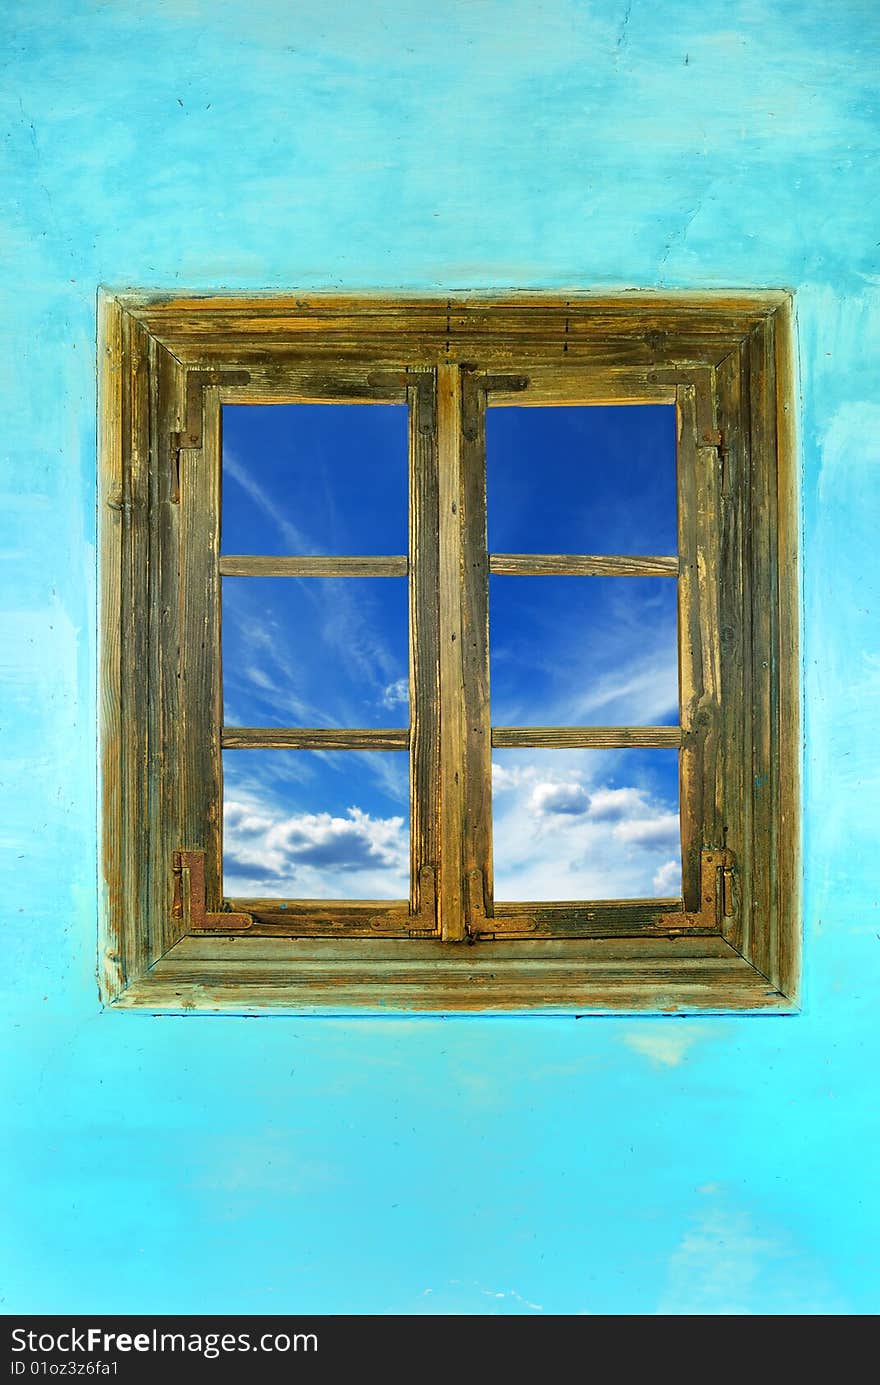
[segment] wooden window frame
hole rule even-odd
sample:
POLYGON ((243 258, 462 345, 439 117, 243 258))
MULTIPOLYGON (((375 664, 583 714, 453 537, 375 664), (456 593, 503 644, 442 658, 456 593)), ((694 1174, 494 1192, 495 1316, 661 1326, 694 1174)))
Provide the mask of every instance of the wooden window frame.
POLYGON ((421 298, 101 293, 99 446, 101 779, 102 783, 100 985, 104 1002, 118 1009, 255 1011, 522 1010, 591 1012, 792 1011, 797 1008, 800 956, 798 587, 792 297, 778 292, 421 298), (220 417, 223 402, 409 401, 410 409, 410 558, 297 560, 288 571, 409 573, 411 731, 281 732, 220 728, 219 591, 221 573, 276 571, 285 560, 219 559, 220 417), (681 745, 683 892, 680 900, 504 904, 496 917, 491 892, 491 746, 681 745), (678 424, 679 560, 487 554, 485 539, 484 415, 488 398, 493 403, 676 403, 678 424), (681 728, 492 728, 489 723, 487 589, 489 572, 667 573, 679 583, 681 728), (411 895, 409 901, 330 903, 220 899, 220 756, 222 744, 409 748, 413 799, 411 895))

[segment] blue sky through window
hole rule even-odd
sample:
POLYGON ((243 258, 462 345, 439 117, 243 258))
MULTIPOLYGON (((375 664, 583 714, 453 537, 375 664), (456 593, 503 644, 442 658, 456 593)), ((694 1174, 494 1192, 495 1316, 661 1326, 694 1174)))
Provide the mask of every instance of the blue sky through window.
MULTIPOLYGON (((222 552, 270 555, 402 554, 407 552, 407 418, 402 405, 261 405, 224 408, 222 552)), ((675 553, 675 410, 670 406, 490 409, 486 420, 490 550, 500 552, 675 553)), ((403 579, 223 578, 224 703, 230 725, 407 726, 407 593, 403 579)), ((677 721, 674 579, 491 578, 492 717, 496 724, 651 724, 677 721)), ((406 895, 408 819, 407 756, 401 753, 233 750, 224 753, 225 805, 224 873, 226 894, 334 898, 401 898, 406 895)), ((621 897, 678 894, 677 753, 659 751, 575 752, 495 751, 495 872, 501 898, 621 897)))
MULTIPOLYGON (((490 552, 661 556, 677 553, 677 510, 675 410, 673 406, 490 407, 486 421, 488 532, 490 552)), ((668 578, 534 577, 490 576, 490 679, 492 722, 497 725, 607 725, 674 724, 678 723, 677 584, 668 578)), ((522 750, 493 751, 493 831, 496 898, 521 900, 677 896, 680 888, 677 751, 522 750)))
POLYGON ((223 478, 221 544, 225 554, 302 555, 390 555, 407 553, 407 481, 408 411, 405 405, 300 405, 234 405, 223 408, 223 478))
POLYGON ((495 725, 581 725, 678 724, 677 582, 666 578, 619 578, 568 576, 523 577, 492 574, 490 578, 490 679, 492 720, 495 725))
POLYGON ((404 727, 409 724, 407 583, 405 578, 223 577, 223 627, 224 715, 227 724, 253 726, 295 726, 404 727))
POLYGON ((673 405, 490 407, 486 417, 488 521, 489 548, 491 552, 646 555, 669 555, 677 553, 677 516, 675 410, 673 405))

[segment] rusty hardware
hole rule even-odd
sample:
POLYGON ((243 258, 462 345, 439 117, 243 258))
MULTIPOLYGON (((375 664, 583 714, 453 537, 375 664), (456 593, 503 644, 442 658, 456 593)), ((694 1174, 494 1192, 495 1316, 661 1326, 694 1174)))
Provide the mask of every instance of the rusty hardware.
POLYGON ((463 373, 462 384, 462 428, 465 438, 470 442, 475 442, 479 435, 482 419, 482 401, 480 397, 492 392, 521 392, 527 389, 530 382, 528 377, 519 375, 481 374, 477 373, 474 368, 463 364, 461 368, 463 373))
POLYGON ((184 422, 181 434, 181 447, 199 449, 202 445, 202 393, 205 388, 211 386, 232 386, 247 385, 251 380, 250 372, 242 370, 189 370, 186 376, 184 422))
POLYGON ((502 936, 506 938, 529 935, 537 930, 537 920, 528 916, 488 916, 486 912, 482 870, 474 869, 467 874, 467 901, 468 905, 467 932, 471 940, 481 937, 502 936))
POLYGON ((209 929, 241 931, 251 928, 254 919, 248 914, 229 911, 206 912, 205 851, 177 850, 173 854, 174 889, 172 911, 173 917, 186 920, 191 931, 209 929))
POLYGON ((402 389, 415 389, 418 401, 419 431, 423 433, 434 432, 436 411, 436 374, 434 370, 414 371, 402 369, 395 371, 376 371, 368 374, 367 383, 373 388, 390 392, 402 389))
POLYGON ((724 434, 721 431, 712 429, 706 429, 700 434, 699 443, 701 447, 712 448, 716 453, 718 460, 723 463, 727 453, 727 448, 725 444, 724 434))
POLYGON ((412 938, 437 936, 436 895, 436 874, 433 866, 425 865, 419 869, 419 889, 420 907, 416 912, 403 916, 398 912, 392 911, 372 917, 369 922, 372 929, 385 931, 396 925, 412 938))
POLYGON ((730 849, 702 850, 700 864, 700 909, 696 912, 678 912, 662 914, 658 922, 662 928, 706 928, 715 931, 725 919, 732 917, 735 911, 735 855, 730 849))
POLYGON ((249 384, 251 378, 250 373, 242 370, 189 370, 186 375, 182 430, 170 433, 171 467, 170 501, 180 503, 180 451, 184 448, 200 449, 202 445, 202 393, 205 387, 223 385, 232 386, 249 384))

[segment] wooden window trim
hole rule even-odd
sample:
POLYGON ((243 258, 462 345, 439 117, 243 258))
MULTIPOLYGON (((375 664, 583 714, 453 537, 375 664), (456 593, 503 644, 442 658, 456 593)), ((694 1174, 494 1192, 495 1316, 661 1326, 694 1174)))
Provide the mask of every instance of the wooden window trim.
MULTIPOLYGON (((689 1012, 796 1009, 799 977, 799 692, 797 636, 797 524, 791 295, 785 293, 461 296, 448 299, 102 294, 100 436, 102 895, 99 971, 104 1002, 119 1008, 319 1011, 411 1009, 689 1012), (218 834, 219 798, 204 787, 219 784, 220 737, 190 734, 196 712, 180 690, 179 621, 203 633, 187 650, 186 678, 216 690, 211 715, 219 727, 219 679, 214 676, 220 571, 275 571, 288 560, 219 559, 202 517, 217 510, 219 415, 223 401, 411 399, 411 486, 435 488, 410 514, 441 514, 435 566, 416 566, 421 611, 435 592, 441 656, 458 621, 470 622, 453 658, 469 658, 467 705, 442 707, 446 726, 463 712, 466 774, 461 777, 427 710, 441 704, 450 669, 439 683, 431 629, 411 627, 411 683, 422 710, 410 749, 412 774, 439 780, 443 812, 416 811, 411 906, 383 902, 382 913, 409 917, 401 936, 375 936, 375 901, 333 906, 342 924, 362 937, 284 936, 270 914, 246 935, 186 930, 189 902, 174 891, 174 854, 218 834), (492 932, 491 832, 480 798, 490 745, 659 744, 670 744, 670 728, 489 728, 484 612, 461 598, 453 577, 462 552, 447 520, 457 487, 474 484, 467 448, 479 448, 486 380, 492 376, 494 402, 519 402, 511 372, 529 372, 529 403, 675 401, 679 407, 679 467, 691 468, 694 515, 681 517, 680 609, 690 623, 682 660, 683 819, 704 829, 685 843, 683 903, 648 901, 503 905, 505 929, 536 915, 538 936, 515 938, 492 932), (703 898, 707 848, 723 853, 729 835, 738 842, 730 912, 708 917, 703 898), (745 592, 736 620, 719 619, 711 587, 695 580, 707 552, 730 590, 745 592), (482 906, 487 927, 475 945, 451 946, 482 906), (431 863, 458 853, 463 869, 434 878, 431 863), (442 938, 425 936, 436 886, 442 938), (424 422, 432 406, 439 423, 436 434, 424 422)), ((295 561, 286 570, 401 575, 407 563, 394 557, 295 561)), ((539 571, 645 573, 645 560, 552 556, 539 571)), ((472 490, 462 508, 475 555, 485 499, 472 490)), ((365 738, 399 749, 402 732, 328 733, 325 745, 365 738)), ((219 902, 217 849, 204 856, 208 918, 219 902)), ((489 571, 534 571, 531 555, 494 555, 489 571)))

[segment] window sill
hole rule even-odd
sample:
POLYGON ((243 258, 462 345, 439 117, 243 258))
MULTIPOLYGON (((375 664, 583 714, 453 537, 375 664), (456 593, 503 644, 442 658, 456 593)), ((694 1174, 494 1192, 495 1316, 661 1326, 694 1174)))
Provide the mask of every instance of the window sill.
POLYGON ((659 1014, 754 1012, 794 1013, 799 1008, 719 935, 551 941, 486 941, 454 947, 436 940, 246 938, 217 935, 188 936, 181 939, 118 997, 110 1008, 162 1011, 335 1013, 444 1012, 539 1012, 545 1014, 653 1012, 659 1014))

